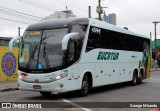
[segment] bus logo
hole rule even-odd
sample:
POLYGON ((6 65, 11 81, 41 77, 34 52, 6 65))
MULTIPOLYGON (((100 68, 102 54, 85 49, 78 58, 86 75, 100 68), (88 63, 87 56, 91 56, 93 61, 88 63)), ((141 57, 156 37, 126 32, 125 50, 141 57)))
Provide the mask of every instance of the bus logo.
POLYGON ((104 52, 100 51, 98 55, 97 60, 118 60, 119 54, 118 52, 104 52))
POLYGON ((38 83, 40 81, 37 79, 35 79, 35 82, 38 83))
POLYGON ((97 28, 92 28, 92 32, 95 33, 101 34, 99 33, 101 33, 101 29, 97 28))

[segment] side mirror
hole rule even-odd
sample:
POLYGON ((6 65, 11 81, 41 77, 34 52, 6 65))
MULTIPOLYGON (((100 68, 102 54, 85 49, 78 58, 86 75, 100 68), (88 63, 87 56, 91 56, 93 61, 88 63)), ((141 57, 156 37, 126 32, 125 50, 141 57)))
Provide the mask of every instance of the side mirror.
POLYGON ((67 48, 68 42, 70 38, 79 34, 78 32, 72 32, 74 33, 70 33, 66 35, 65 35, 62 41, 62 50, 66 50, 67 48))
POLYGON ((18 36, 15 38, 11 39, 11 41, 9 43, 9 52, 12 52, 14 42, 22 38, 22 36, 18 36))

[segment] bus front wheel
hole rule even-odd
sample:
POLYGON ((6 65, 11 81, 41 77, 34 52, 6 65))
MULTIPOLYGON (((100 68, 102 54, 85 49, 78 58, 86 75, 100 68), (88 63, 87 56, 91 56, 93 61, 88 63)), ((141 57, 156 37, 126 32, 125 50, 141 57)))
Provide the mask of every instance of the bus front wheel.
POLYGON ((87 75, 84 75, 83 79, 82 80, 82 85, 80 91, 80 96, 86 96, 88 94, 89 90, 89 79, 87 75))
POLYGON ((51 94, 51 92, 41 92, 40 90, 40 94, 45 97, 49 97, 51 94))

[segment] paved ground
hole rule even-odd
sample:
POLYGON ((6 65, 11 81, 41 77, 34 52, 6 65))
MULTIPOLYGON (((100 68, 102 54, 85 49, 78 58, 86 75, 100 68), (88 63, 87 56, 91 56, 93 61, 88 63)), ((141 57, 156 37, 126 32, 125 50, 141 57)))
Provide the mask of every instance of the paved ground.
MULTIPOLYGON (((121 109, 113 108, 98 108, 102 104, 95 103, 98 102, 104 102, 102 103, 111 102, 160 102, 160 71, 158 71, 152 70, 151 77, 151 78, 144 80, 142 85, 132 86, 134 87, 129 86, 126 84, 111 85, 97 88, 93 89, 88 96, 84 97, 78 97, 75 93, 71 93, 56 95, 52 95, 52 96, 48 98, 42 97, 39 93, 39 92, 26 91, 22 91, 16 90, 12 91, 0 92, 0 102, 62 102, 64 103, 66 102, 77 103, 72 105, 75 107, 77 108, 64 108, 67 106, 65 106, 61 108, 47 109, 43 109, 43 111, 51 111, 49 110, 56 111, 158 111, 158 109, 156 108, 148 108, 144 109, 134 108, 128 109, 130 108, 119 108, 121 109), (97 108, 87 107, 79 108, 84 105, 82 105, 75 102, 82 102, 80 103, 86 102, 91 103, 92 101, 97 108)), ((12 88, 17 86, 17 82, 3 82, 0 86, 3 90, 5 88, 7 89, 12 87, 12 88)), ((22 109, 13 109, 13 111, 21 111, 22 109)), ((34 111, 37 109, 23 109, 29 111, 28 110, 34 111)), ((2 109, 5 111, 10 111, 7 109, 2 109)), ((41 111, 42 109, 38 110, 41 111)))
POLYGON ((17 88, 18 87, 17 82, 18 81, 3 81, 5 82, 0 82, 0 89, 11 88, 17 88))

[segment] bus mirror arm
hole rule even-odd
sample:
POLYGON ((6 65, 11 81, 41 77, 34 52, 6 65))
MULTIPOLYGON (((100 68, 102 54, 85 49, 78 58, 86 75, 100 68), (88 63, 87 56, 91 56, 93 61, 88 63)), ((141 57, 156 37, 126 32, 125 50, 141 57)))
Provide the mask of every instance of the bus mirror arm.
POLYGON ((62 41, 62 50, 67 50, 68 42, 70 39, 71 38, 74 36, 78 35, 80 33, 76 32, 71 32, 73 33, 70 33, 64 36, 63 40, 62 41))
POLYGON ((18 36, 15 38, 11 39, 11 41, 9 43, 9 52, 12 52, 14 42, 22 38, 22 36, 18 36))

